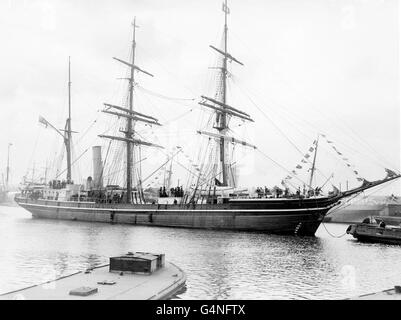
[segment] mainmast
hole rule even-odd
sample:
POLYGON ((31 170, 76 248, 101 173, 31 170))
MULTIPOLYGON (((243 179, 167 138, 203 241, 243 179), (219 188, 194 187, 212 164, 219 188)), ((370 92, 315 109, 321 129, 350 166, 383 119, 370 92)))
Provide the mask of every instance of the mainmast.
POLYGON ((245 120, 253 122, 249 114, 232 107, 227 104, 227 91, 228 63, 233 61, 241 65, 244 65, 231 55, 228 52, 228 24, 227 22, 230 11, 227 5, 227 0, 224 0, 223 6, 224 20, 223 49, 221 50, 211 45, 210 46, 212 49, 223 55, 223 62, 222 67, 218 68, 221 70, 221 91, 220 100, 213 99, 205 96, 201 96, 203 100, 199 104, 214 110, 216 113, 216 125, 214 128, 218 130, 218 134, 209 133, 202 131, 197 133, 208 135, 214 137, 218 141, 219 153, 219 161, 221 165, 221 175, 222 177, 221 186, 229 186, 228 171, 231 167, 228 161, 228 142, 239 142, 244 145, 256 148, 255 146, 247 144, 246 142, 237 140, 234 138, 226 136, 229 129, 228 122, 229 117, 233 116, 245 120))
POLYGON ((135 75, 135 71, 141 72, 150 76, 153 77, 153 75, 135 65, 136 41, 136 28, 139 28, 136 24, 136 18, 134 18, 134 22, 132 24, 133 28, 132 55, 131 62, 127 62, 123 60, 114 57, 113 59, 122 63, 130 68, 130 77, 125 80, 129 80, 129 103, 128 108, 105 103, 106 109, 102 112, 121 117, 126 118, 126 124, 125 136, 123 137, 104 135, 98 135, 100 137, 125 142, 126 144, 127 159, 126 172, 126 184, 127 188, 126 203, 132 203, 133 178, 133 174, 135 174, 135 164, 133 160, 134 146, 140 145, 163 148, 160 146, 155 144, 140 140, 135 137, 135 122, 138 121, 153 125, 161 126, 156 118, 138 112, 134 110, 134 97, 135 75), (110 109, 115 109, 123 112, 110 111, 110 109))

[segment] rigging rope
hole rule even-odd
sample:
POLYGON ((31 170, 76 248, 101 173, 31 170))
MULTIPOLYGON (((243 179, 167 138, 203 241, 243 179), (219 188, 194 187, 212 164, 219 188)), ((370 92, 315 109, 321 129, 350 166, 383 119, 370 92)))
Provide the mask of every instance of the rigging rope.
MULTIPOLYGON (((294 93, 298 93, 298 96, 302 98, 306 104, 316 111, 316 114, 320 115, 331 123, 333 124, 332 121, 327 114, 321 112, 321 109, 316 106, 301 90, 297 89, 280 75, 280 74, 272 69, 269 69, 275 77, 277 77, 288 89, 294 93)), ((343 131, 344 127, 346 129, 355 136, 349 135, 348 137, 352 139, 358 143, 357 138, 361 142, 373 152, 374 156, 379 162, 382 167, 382 163, 386 163, 392 169, 396 169, 385 159, 380 157, 378 152, 366 141, 360 137, 358 133, 350 126, 345 123, 346 119, 343 115, 339 114, 343 119, 341 123, 343 126, 343 128, 338 124, 334 122, 334 126, 338 128, 343 131)), ((253 47, 248 45, 239 37, 232 30, 231 34, 232 33, 236 39, 240 41, 244 47, 246 49, 254 55, 259 61, 263 63, 263 60, 256 51, 251 49, 253 47)), ((372 154, 368 153, 368 156, 373 160, 372 154)), ((306 120, 303 121, 307 122, 306 120)))
POLYGON ((259 149, 257 149, 261 154, 278 166, 289 174, 291 175, 302 183, 305 184, 306 184, 303 180, 298 177, 281 165, 270 157, 264 153, 259 149))
POLYGON ((334 235, 330 232, 328 230, 323 222, 321 223, 326 231, 331 237, 336 238, 341 238, 347 234, 346 231, 342 234, 338 236, 334 235))
MULTIPOLYGON (((82 154, 81 152, 81 155, 71 163, 71 168, 87 151, 91 148, 87 148, 82 154)), ((55 178, 56 179, 62 174, 68 170, 66 169, 63 170, 63 171, 58 174, 57 175, 55 178)))

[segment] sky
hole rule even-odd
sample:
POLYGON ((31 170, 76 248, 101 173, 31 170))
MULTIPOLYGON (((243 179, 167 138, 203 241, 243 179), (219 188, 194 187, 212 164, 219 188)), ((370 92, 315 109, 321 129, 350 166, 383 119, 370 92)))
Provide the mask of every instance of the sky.
MULTIPOLYGON (((72 112, 75 158, 83 154, 73 171, 76 180, 80 181, 92 173, 90 146, 106 144, 97 135, 107 131, 116 123, 112 118, 102 113, 103 103, 123 104, 126 96, 126 82, 117 79, 126 76, 127 69, 111 58, 129 59, 133 18, 138 22, 136 63, 155 77, 137 74, 136 79, 140 86, 135 104, 136 110, 159 117, 163 128, 138 128, 148 140, 166 145, 165 151, 145 151, 147 160, 143 162, 144 174, 149 174, 162 163, 176 144, 184 148, 178 159, 183 166, 175 164, 175 180, 184 178, 190 159, 195 160, 203 138, 196 134, 210 114, 198 105, 201 95, 213 94, 214 65, 218 56, 208 45, 220 46, 224 19, 221 0, 114 0, 63 0, 2 0, 0 4, 0 128, 0 173, 5 172, 8 143, 13 143, 11 150, 11 182, 16 185, 34 166, 37 175, 42 175, 45 167, 50 166, 49 175, 55 174, 54 161, 62 149, 62 141, 54 131, 38 124, 39 114, 60 129, 64 127, 68 106, 68 56, 72 63, 72 112)), ((399 9, 397 0, 229 0, 229 52, 245 65, 230 64, 229 95, 228 102, 250 114, 256 122, 248 124, 232 121, 232 134, 258 146, 258 151, 237 148, 238 168, 242 184, 247 186, 276 185, 297 165, 319 133, 324 133, 349 160, 360 176, 372 181, 384 177, 384 167, 399 171, 400 153, 399 9)), ((358 184, 355 175, 333 151, 332 146, 321 139, 317 165, 321 171, 320 184, 334 172, 333 185, 358 184)), ((400 181, 376 192, 400 194, 400 181)))

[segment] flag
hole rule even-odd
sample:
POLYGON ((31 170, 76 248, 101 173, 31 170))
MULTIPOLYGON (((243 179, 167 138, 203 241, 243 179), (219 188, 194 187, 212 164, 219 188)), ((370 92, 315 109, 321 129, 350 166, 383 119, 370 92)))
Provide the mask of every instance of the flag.
POLYGON ((305 154, 304 158, 308 159, 310 156, 309 154, 305 154))
POLYGON ((361 181, 360 182, 364 180, 363 178, 359 178, 358 176, 357 181, 361 181))
POLYGON ((298 169, 302 169, 302 166, 301 165, 297 165, 296 168, 298 169))
POLYGON ((339 155, 341 155, 343 154, 337 151, 338 156, 339 155))
POLYGON ((357 175, 358 175, 358 171, 354 170, 353 172, 357 175))
POLYGON ((304 159, 302 159, 301 162, 306 163, 308 162, 304 159))
POLYGON ((222 186, 222 184, 216 177, 215 179, 215 185, 218 186, 222 186))
POLYGON ((230 9, 229 8, 224 1, 223 4, 222 8, 223 12, 226 12, 224 13, 229 14, 230 13, 230 9))
POLYGON ((294 170, 291 171, 293 172, 291 173, 296 174, 296 171, 294 170))
POLYGON ((43 124, 47 127, 49 123, 48 122, 46 119, 41 116, 39 116, 39 122, 43 124))
POLYGON ((351 167, 351 165, 347 163, 346 165, 349 167, 351 167))
POLYGON ((313 146, 312 148, 311 146, 308 151, 311 152, 315 151, 314 150, 313 146))

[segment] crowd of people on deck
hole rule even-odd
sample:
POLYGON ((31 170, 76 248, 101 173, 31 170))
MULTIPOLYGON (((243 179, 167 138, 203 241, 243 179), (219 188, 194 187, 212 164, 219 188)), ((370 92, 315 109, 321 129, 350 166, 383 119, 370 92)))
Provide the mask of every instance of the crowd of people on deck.
POLYGON ((73 184, 73 181, 72 181, 69 183, 65 180, 52 180, 50 181, 49 182, 49 187, 53 189, 62 189, 66 188, 67 184, 68 184, 73 184))
POLYGON ((167 193, 165 185, 164 187, 160 187, 159 192, 159 197, 163 198, 168 197, 183 197, 184 193, 183 188, 182 186, 178 186, 174 188, 171 188, 169 193, 167 193))
POLYGON ((291 192, 287 187, 283 189, 276 187, 270 189, 265 186, 266 187, 257 187, 256 189, 256 193, 258 198, 300 198, 317 196, 321 195, 321 188, 317 187, 313 189, 309 189, 309 190, 304 187, 302 191, 300 187, 299 186, 295 193, 291 192))

